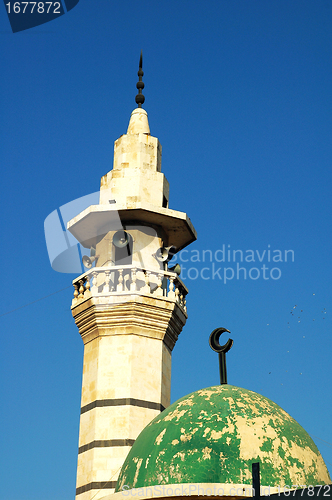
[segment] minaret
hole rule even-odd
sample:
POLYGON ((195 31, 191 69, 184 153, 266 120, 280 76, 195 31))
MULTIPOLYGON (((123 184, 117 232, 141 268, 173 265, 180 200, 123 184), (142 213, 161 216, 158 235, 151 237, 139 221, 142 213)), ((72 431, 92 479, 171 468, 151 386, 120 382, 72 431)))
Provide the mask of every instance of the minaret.
POLYGON ((139 106, 132 112, 127 133, 115 141, 113 169, 101 178, 100 203, 86 209, 68 223, 68 229, 84 247, 92 249, 90 256, 82 259, 89 270, 73 281, 75 290, 72 305, 72 313, 84 343, 84 354, 76 496, 77 500, 95 500, 113 492, 120 469, 131 447, 138 435, 149 422, 170 404, 171 353, 187 318, 186 299, 187 289, 175 271, 167 268, 169 258, 196 239, 196 233, 187 214, 168 208, 169 185, 161 169, 161 146, 157 138, 150 135, 147 113, 142 107, 145 99, 141 91, 144 87, 141 55, 138 77, 136 102, 139 106))

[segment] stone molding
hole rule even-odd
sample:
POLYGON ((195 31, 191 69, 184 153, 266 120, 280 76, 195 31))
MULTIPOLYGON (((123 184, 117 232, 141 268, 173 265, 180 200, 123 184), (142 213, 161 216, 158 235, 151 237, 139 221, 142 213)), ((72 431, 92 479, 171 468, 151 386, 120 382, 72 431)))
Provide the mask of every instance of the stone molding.
POLYGON ((97 489, 98 490, 112 490, 116 487, 117 481, 102 481, 104 482, 98 481, 100 482, 92 482, 80 487, 76 487, 76 495, 79 495, 88 491, 97 489))
POLYGON ((93 297, 72 308, 72 313, 84 343, 85 344, 100 336, 119 335, 137 335, 162 340, 171 352, 186 321, 186 316, 177 303, 168 301, 161 298, 146 297, 141 295, 128 295, 125 302, 108 304, 93 297))
POLYGON ((82 407, 81 408, 81 415, 95 408, 109 407, 114 406, 135 406, 155 410, 162 412, 165 408, 161 403, 157 403, 149 401, 142 400, 134 398, 115 398, 113 399, 95 400, 82 407))
POLYGON ((121 439, 99 440, 95 440, 79 447, 78 454, 80 454, 94 448, 98 448, 103 447, 101 448, 114 447, 123 446, 130 447, 134 444, 135 440, 133 439, 127 438, 125 439, 121 439))

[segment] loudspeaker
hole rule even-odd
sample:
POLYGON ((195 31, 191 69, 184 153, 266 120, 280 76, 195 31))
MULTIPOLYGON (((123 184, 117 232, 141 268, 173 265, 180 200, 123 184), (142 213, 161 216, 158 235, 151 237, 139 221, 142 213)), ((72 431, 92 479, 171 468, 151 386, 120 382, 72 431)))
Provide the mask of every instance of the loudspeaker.
POLYGON ((175 253, 176 249, 177 248, 172 245, 172 246, 164 247, 161 248, 157 250, 157 251, 154 255, 156 259, 160 262, 167 262, 170 260, 171 260, 175 253))
POLYGON ((85 255, 85 256, 82 257, 82 262, 84 266, 85 267, 89 269, 91 268, 93 263, 98 257, 99 256, 89 257, 85 255))
POLYGON ((120 230, 115 233, 113 237, 113 244, 118 248, 122 248, 126 247, 129 243, 129 237, 128 233, 123 230, 120 230))
POLYGON ((179 263, 176 264, 176 265, 168 269, 168 271, 174 272, 175 273, 179 276, 181 272, 181 267, 179 263))

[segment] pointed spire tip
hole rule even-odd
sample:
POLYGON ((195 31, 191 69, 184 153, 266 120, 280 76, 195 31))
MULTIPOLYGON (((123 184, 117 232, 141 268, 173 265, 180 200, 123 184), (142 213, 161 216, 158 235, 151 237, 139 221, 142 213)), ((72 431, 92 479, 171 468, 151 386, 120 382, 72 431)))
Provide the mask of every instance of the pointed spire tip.
POLYGON ((139 69, 142 69, 143 60, 141 59, 143 58, 142 54, 142 50, 141 49, 140 60, 139 65, 139 69))
POLYGON ((143 96, 142 91, 144 88, 144 84, 142 80, 144 73, 142 69, 143 59, 142 51, 141 49, 138 74, 139 80, 136 85, 137 90, 138 88, 138 93, 136 96, 135 100, 138 106, 138 108, 141 108, 143 103, 144 103, 145 99, 144 94, 143 96))

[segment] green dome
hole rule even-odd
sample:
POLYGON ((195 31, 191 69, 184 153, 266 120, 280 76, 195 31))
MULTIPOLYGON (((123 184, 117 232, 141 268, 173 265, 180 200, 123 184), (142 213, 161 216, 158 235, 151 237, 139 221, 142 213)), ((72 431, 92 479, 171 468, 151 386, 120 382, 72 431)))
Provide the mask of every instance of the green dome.
POLYGON ((221 385, 200 390, 181 398, 161 413, 140 433, 124 463, 118 481, 116 491, 129 488, 137 488, 159 485, 190 483, 213 483, 250 485, 252 481, 251 470, 252 462, 260 462, 261 485, 274 487, 294 484, 305 485, 330 484, 331 480, 323 460, 316 446, 306 431, 286 412, 270 400, 254 392, 229 385, 221 385))

